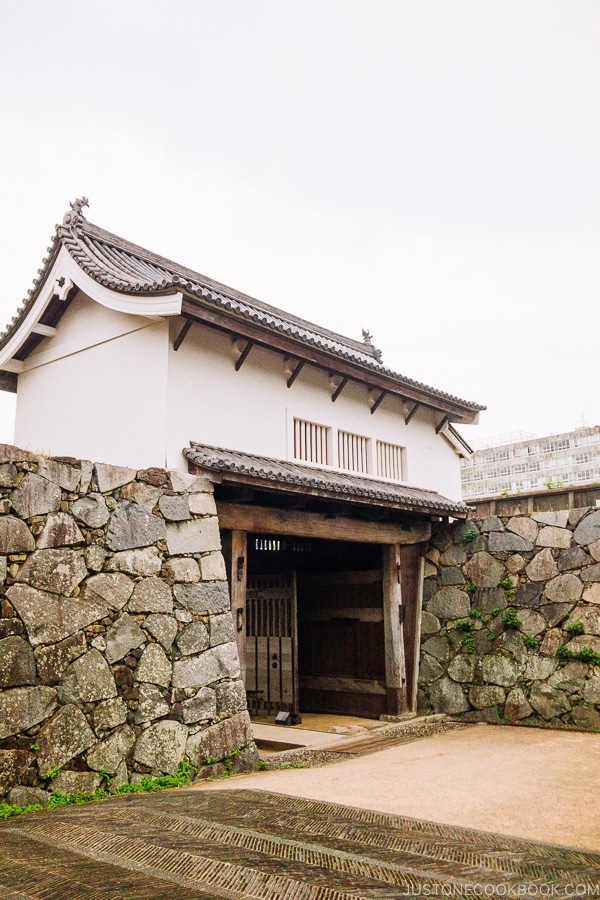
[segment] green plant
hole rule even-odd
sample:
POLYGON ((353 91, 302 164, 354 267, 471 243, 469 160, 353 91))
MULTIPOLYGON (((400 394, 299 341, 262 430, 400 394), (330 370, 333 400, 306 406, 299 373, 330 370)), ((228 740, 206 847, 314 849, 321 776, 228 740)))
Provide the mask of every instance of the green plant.
POLYGON ((214 765, 217 761, 216 757, 212 756, 209 756, 204 759, 204 764, 207 765, 214 765))
POLYGON ((225 757, 223 761, 223 765, 225 770, 225 775, 230 776, 233 772, 233 761, 240 753, 240 749, 234 749, 225 757))
POLYGON ((40 748, 39 744, 35 743, 32 743, 30 746, 30 750, 34 752, 39 750, 40 748))
POLYGON ((576 621, 569 623, 565 626, 564 630, 572 636, 576 636, 581 635, 585 633, 585 627, 583 623, 579 621, 576 621))
POLYGON ((55 780, 60 773, 61 769, 58 766, 45 773, 42 777, 51 781, 55 780))
POLYGON ((472 633, 472 623, 468 621, 462 621, 457 623, 456 627, 459 630, 466 633, 472 633))
POLYGON ((526 646, 530 649, 537 649, 538 645, 538 639, 534 637, 527 635, 523 635, 523 641, 526 646))
POLYGON ((519 618, 517 610, 510 608, 503 613, 502 618, 502 622, 507 628, 518 629, 521 625, 521 621, 519 618))
POLYGON ((478 590, 478 586, 476 583, 472 582, 467 586, 467 592, 472 595, 478 590))
POLYGON ((469 612, 469 617, 473 619, 482 620, 483 620, 484 617, 480 610, 475 609, 471 609, 469 612))
POLYGON ((468 544, 473 542, 479 536, 479 532, 474 528, 472 527, 468 530, 467 530, 461 539, 461 544, 468 544))
POLYGON ((500 612, 500 608, 496 607, 491 610, 491 616, 493 617, 497 616, 500 612))
POLYGON ((595 652, 591 647, 584 647, 578 650, 571 650, 565 645, 560 645, 557 650, 557 656, 562 659, 567 659, 580 661, 600 665, 600 653, 595 652))
POLYGON ((550 490, 563 488, 564 484, 563 481, 557 478, 550 477, 549 479, 544 482, 545 487, 550 490))
POLYGON ((505 590, 510 590, 514 587, 512 578, 510 576, 506 576, 503 580, 499 581, 497 586, 505 590))
POLYGON ((486 632, 488 638, 492 641, 496 640, 498 636, 496 633, 489 629, 486 632))

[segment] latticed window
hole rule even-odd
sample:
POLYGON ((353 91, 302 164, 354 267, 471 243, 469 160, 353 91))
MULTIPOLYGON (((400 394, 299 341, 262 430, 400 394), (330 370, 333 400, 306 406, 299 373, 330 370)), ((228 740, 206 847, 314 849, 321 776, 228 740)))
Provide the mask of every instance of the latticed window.
POLYGON ((377 475, 396 481, 402 481, 406 479, 405 468, 405 448, 397 445, 381 441, 376 441, 377 475))
POLYGON ((368 457, 369 445, 369 440, 367 437, 339 430, 338 433, 338 467, 344 469, 364 473, 368 473, 369 469, 368 457))
POLYGON ((317 464, 330 465, 330 446, 329 435, 330 429, 326 426, 295 418, 294 423, 294 458, 317 464))

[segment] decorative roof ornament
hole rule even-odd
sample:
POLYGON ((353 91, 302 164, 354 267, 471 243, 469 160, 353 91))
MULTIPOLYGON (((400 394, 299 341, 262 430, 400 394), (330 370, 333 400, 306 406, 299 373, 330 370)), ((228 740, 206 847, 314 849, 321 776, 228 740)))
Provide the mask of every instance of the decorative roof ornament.
POLYGON ((378 363, 382 363, 382 353, 380 349, 376 348, 373 344, 373 336, 368 330, 363 328, 362 331, 363 342, 370 348, 374 357, 378 363))
POLYGON ((74 227, 82 216, 82 209, 89 206, 89 202, 87 197, 81 197, 70 203, 71 210, 65 214, 62 223, 63 227, 74 227))

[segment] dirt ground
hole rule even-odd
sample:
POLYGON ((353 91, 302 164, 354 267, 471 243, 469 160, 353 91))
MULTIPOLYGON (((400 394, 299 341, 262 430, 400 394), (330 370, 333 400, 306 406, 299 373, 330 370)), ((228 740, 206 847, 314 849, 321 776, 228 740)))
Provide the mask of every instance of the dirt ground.
POLYGON ((600 735, 503 726, 499 727, 476 725, 319 767, 266 771, 197 785, 197 790, 208 791, 236 788, 264 790, 455 825, 600 852, 600 735))

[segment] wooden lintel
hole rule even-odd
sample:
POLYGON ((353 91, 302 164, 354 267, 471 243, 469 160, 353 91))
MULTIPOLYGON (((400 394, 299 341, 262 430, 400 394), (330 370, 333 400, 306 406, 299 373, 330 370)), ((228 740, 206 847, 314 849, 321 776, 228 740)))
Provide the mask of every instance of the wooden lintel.
POLYGON ((431 533, 430 522, 413 524, 408 531, 405 526, 388 523, 369 522, 348 518, 326 519, 323 514, 294 510, 233 503, 217 500, 217 510, 221 529, 241 530, 252 533, 285 534, 301 537, 383 544, 411 544, 429 540, 431 533))
POLYGON ((373 415, 378 408, 388 392, 383 389, 373 404, 370 411, 373 415))
POLYGON ((181 329, 175 339, 173 345, 173 350, 177 351, 180 347, 188 333, 193 323, 191 319, 187 319, 184 323, 181 329))
POLYGON ((354 693, 373 694, 385 695, 386 691, 385 685, 380 681, 372 679, 358 679, 350 677, 334 676, 326 676, 300 675, 300 687, 307 690, 338 691, 354 693))
POLYGON ((295 367, 287 381, 287 387, 290 388, 293 384, 302 370, 305 364, 305 361, 298 361, 295 367))
POLYGON ((241 677, 245 682, 246 652, 246 598, 247 576, 247 534, 242 531, 234 530, 229 534, 225 534, 223 542, 223 554, 225 559, 230 592, 231 611, 241 670, 241 677))
POLYGON ((240 370, 247 358, 251 350, 254 345, 254 341, 248 341, 245 346, 235 364, 235 370, 238 371, 240 370))
POLYGON ((439 434, 440 432, 448 422, 449 420, 448 416, 444 416, 436 428, 436 434, 439 434))
POLYGON ((405 424, 408 425, 412 419, 414 415, 418 409, 420 405, 417 401, 413 406, 412 408, 405 418, 405 424))
POLYGON ((348 377, 343 377, 339 384, 336 388, 332 396, 332 402, 335 402, 349 381, 348 377))
POLYGON ((38 322, 33 327, 31 330, 33 334, 39 335, 43 337, 51 337, 57 335, 57 328, 52 326, 45 325, 38 322))

